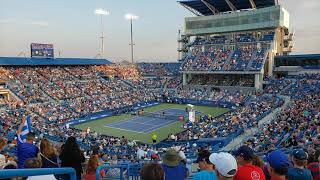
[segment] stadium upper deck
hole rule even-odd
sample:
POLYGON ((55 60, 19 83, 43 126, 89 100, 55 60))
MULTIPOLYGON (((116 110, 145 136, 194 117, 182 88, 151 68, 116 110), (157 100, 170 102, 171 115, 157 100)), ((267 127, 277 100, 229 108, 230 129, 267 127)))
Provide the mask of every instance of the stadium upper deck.
POLYGON ((244 10, 251 9, 255 9, 273 6, 278 5, 278 1, 276 0, 245 0, 241 1, 237 0, 184 0, 182 1, 178 1, 181 5, 185 7, 189 10, 197 15, 202 15, 204 16, 213 15, 217 14, 231 11, 244 10))
MULTIPOLYGON (((216 83, 212 83, 202 78, 209 79, 211 82, 222 81, 218 78, 229 79, 236 79, 240 76, 248 81, 239 87, 255 89, 262 89, 263 75, 273 76, 274 56, 279 55, 286 55, 291 52, 293 46, 292 42, 293 34, 289 32, 289 13, 275 1, 270 0, 260 1, 246 1, 222 0, 190 0, 188 1, 179 1, 180 4, 199 16, 185 18, 185 31, 178 39, 179 44, 178 51, 180 53, 182 64, 180 69, 183 74, 183 85, 202 85, 193 82, 202 82, 207 81, 204 85, 216 86, 216 83)), ((239 83, 227 83, 230 84, 238 84, 239 83)))

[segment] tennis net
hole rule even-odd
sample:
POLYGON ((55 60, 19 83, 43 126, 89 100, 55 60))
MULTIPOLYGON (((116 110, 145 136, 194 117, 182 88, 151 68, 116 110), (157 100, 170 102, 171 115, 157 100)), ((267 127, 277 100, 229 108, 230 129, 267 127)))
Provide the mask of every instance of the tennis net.
POLYGON ((184 120, 184 116, 180 114, 171 114, 155 113, 145 112, 141 114, 138 115, 141 116, 155 118, 159 119, 163 119, 178 120, 184 120))

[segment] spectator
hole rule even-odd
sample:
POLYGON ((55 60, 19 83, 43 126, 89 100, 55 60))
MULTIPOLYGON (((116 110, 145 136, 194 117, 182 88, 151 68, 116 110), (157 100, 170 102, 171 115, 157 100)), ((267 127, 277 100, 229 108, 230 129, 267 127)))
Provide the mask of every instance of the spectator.
POLYGON ((293 151, 292 156, 293 167, 291 167, 289 168, 287 176, 289 180, 312 180, 312 175, 310 170, 306 168, 307 164, 308 155, 307 154, 304 150, 300 149, 293 151))
MULTIPOLYGON (((96 178, 96 170, 99 165, 99 161, 97 156, 96 155, 92 155, 89 160, 87 165, 86 174, 84 175, 84 179, 87 180, 95 180, 96 178)), ((103 177, 105 173, 104 174, 104 170, 101 170, 100 173, 100 180, 102 180, 103 177)))
POLYGON ((52 145, 50 141, 47 139, 42 139, 40 143, 40 155, 42 163, 42 168, 57 168, 58 166, 57 157, 57 153, 55 149, 52 145))
POLYGON ((21 131, 25 123, 26 119, 24 117, 19 127, 18 132, 18 138, 17 142, 18 146, 17 148, 18 164, 18 168, 24 168, 24 161, 28 159, 37 157, 39 151, 38 147, 33 144, 33 143, 35 139, 35 133, 33 132, 29 132, 26 137, 26 141, 25 143, 20 141, 20 137, 21 131))
MULTIPOLYGON (((4 138, 0 138, 0 153, 2 152, 7 143, 7 140, 4 138)), ((6 162, 6 159, 4 155, 0 154, 0 169, 2 169, 4 166, 6 162)))
POLYGON ((165 178, 163 167, 162 169, 161 165, 157 164, 147 164, 143 166, 141 170, 141 179, 144 180, 164 180, 164 176, 165 178))
POLYGON ((183 162, 181 162, 181 159, 178 154, 174 149, 170 148, 166 153, 163 158, 163 162, 162 167, 165 173, 165 179, 168 180, 184 180, 187 176, 187 169, 183 162))
POLYGON ((209 157, 212 154, 207 150, 203 150, 198 153, 198 157, 196 161, 196 163, 198 163, 200 170, 200 172, 196 173, 193 177, 194 180, 207 180, 205 179, 217 180, 217 176, 215 172, 214 165, 210 162, 209 157))
POLYGON ((263 159, 256 155, 254 155, 253 162, 252 163, 253 165, 261 168, 262 169, 264 169, 264 163, 263 159))
POLYGON ((313 178, 313 180, 320 180, 320 165, 319 161, 320 155, 320 150, 318 150, 320 149, 316 150, 315 154, 311 157, 310 162, 308 162, 308 166, 307 166, 310 171, 311 171, 313 178))
MULTIPOLYGON (((25 159, 24 167, 27 168, 41 168, 42 165, 41 160, 40 160, 36 158, 31 158, 26 160, 25 159)), ((55 176, 51 174, 50 175, 46 175, 34 176, 30 176, 26 179, 29 180, 56 180, 55 176)))
POLYGON ((236 152, 235 155, 237 160, 238 166, 238 170, 235 176, 234 175, 234 180, 264 180, 266 179, 262 169, 252 164, 254 159, 254 153, 252 149, 247 146, 243 145, 245 146, 241 146, 236 152))
POLYGON ((83 171, 81 163, 85 162, 85 158, 78 145, 75 137, 71 136, 72 137, 69 137, 64 145, 63 145, 60 156, 59 156, 61 160, 61 166, 64 167, 71 167, 75 169, 77 177, 78 180, 81 180, 81 174, 83 171))
POLYGON ((210 155, 209 159, 212 164, 214 164, 216 171, 218 179, 219 180, 232 180, 235 175, 237 171, 237 162, 235 158, 230 154, 228 153, 223 152, 219 153, 214 153, 210 155))
POLYGON ((281 151, 277 151, 279 150, 271 152, 267 157, 268 166, 268 172, 271 178, 270 180, 286 180, 286 176, 290 164, 287 156, 281 151))

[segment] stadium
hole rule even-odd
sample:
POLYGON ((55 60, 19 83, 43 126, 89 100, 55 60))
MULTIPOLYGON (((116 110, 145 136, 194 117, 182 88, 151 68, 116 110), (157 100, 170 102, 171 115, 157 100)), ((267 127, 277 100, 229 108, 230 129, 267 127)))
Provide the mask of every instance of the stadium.
MULTIPOLYGON (((131 22, 131 62, 116 62, 112 59, 104 58, 104 33, 101 34, 101 53, 95 58, 73 58, 55 57, 54 44, 30 43, 30 56, 0 57, 0 179, 20 178, 25 177, 29 179, 129 179, 159 180, 166 179, 251 179, 255 180, 266 179, 320 179, 320 54, 300 54, 290 55, 294 48, 295 33, 290 31, 290 14, 277 0, 180 0, 176 4, 194 15, 184 18, 184 30, 179 32, 177 53, 179 58, 174 62, 134 62, 132 31, 132 20, 138 17, 131 14, 128 18, 131 22), (303 171, 299 176, 294 174, 303 171)), ((95 12, 99 15, 106 14, 101 10, 95 12)))

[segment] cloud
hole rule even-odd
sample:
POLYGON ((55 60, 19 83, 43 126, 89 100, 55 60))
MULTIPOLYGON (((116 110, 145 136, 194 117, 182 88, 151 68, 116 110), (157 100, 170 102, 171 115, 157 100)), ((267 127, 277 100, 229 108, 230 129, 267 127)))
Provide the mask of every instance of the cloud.
POLYGON ((29 25, 43 27, 48 27, 49 25, 50 24, 46 21, 32 20, 26 20, 11 18, 3 18, 5 19, 0 19, 0 24, 12 24, 25 25, 29 25))

